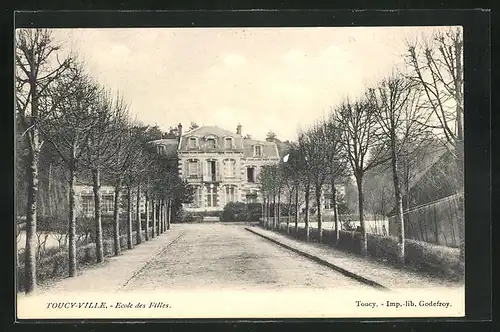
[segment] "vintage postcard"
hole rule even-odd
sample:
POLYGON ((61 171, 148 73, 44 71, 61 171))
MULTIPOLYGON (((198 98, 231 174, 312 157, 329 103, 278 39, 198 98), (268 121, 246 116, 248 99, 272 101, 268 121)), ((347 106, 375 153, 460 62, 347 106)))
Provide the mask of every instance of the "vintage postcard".
POLYGON ((463 31, 461 26, 374 27, 102 28, 56 29, 22 28, 15 30, 16 207, 17 319, 168 318, 348 318, 465 317, 464 268, 464 82, 463 31))

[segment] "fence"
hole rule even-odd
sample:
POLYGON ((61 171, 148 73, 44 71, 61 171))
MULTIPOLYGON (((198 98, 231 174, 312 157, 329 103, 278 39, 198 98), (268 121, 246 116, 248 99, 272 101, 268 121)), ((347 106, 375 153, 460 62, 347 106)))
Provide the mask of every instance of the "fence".
MULTIPOLYGON (((404 214, 405 234, 406 238, 455 248, 459 247, 460 241, 460 223, 464 223, 463 192, 405 211, 404 214)), ((396 216, 389 217, 389 230, 391 235, 397 236, 398 230, 398 226, 396 216)))
MULTIPOLYGON (((388 235, 389 229, 389 221, 386 217, 367 215, 365 218, 365 222, 366 232, 372 234, 384 235, 384 236, 388 235)), ((339 230, 352 231, 361 225, 356 215, 339 215, 339 230)), ((334 217, 333 214, 326 214, 322 216, 322 225, 323 229, 335 229, 334 217)), ((317 219, 317 215, 311 215, 309 221, 310 228, 316 229, 318 228, 317 219)), ((303 215, 299 216, 299 227, 305 227, 303 215)), ((280 217, 280 224, 286 224, 288 217, 280 217)), ((292 215, 290 222, 290 224, 294 225, 295 220, 292 215)), ((272 223, 272 217, 268 220, 272 223)))

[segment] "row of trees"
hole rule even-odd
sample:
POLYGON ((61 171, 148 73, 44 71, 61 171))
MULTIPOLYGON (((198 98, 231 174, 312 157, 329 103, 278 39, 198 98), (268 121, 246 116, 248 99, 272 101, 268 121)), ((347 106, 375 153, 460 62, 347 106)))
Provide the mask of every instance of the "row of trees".
MULTIPOLYGON (((302 191, 305 207, 304 219, 307 239, 309 238, 309 205, 312 192, 316 198, 318 227, 320 240, 322 236, 322 220, 321 199, 323 190, 327 184, 331 187, 337 242, 339 238, 338 215, 335 185, 341 179, 352 176, 356 182, 362 253, 367 254, 367 242, 365 222, 364 191, 363 185, 366 173, 390 169, 393 197, 390 203, 395 207, 399 228, 399 259, 404 263, 404 236, 403 197, 416 171, 415 167, 426 146, 437 140, 452 153, 460 170, 458 190, 463 190, 463 76, 462 63, 463 43, 460 29, 451 28, 435 34, 431 39, 408 42, 408 51, 404 56, 407 61, 407 71, 396 71, 367 89, 363 95, 354 100, 346 99, 332 109, 328 118, 319 121, 307 130, 299 133, 297 142, 292 144, 288 154, 279 165, 266 167, 262 172, 260 182, 267 201, 280 199, 282 188, 289 186, 288 192, 295 195, 295 202, 299 202, 299 191, 302 191)), ((296 203, 295 217, 296 229, 299 216, 298 207, 296 203)), ((463 258, 463 232, 462 228, 461 254, 463 258)), ((276 210, 280 204, 274 204, 276 210)))
MULTIPOLYGON (((61 165, 65 172, 68 190, 68 233, 69 277, 75 276, 77 271, 76 250, 76 198, 75 189, 78 179, 82 182, 88 182, 93 187, 96 255, 98 264, 104 260, 102 228, 101 195, 102 183, 111 184, 115 187, 113 221, 114 255, 120 255, 120 203, 124 189, 127 200, 127 246, 132 249, 132 198, 135 191, 137 202, 136 217, 137 243, 141 243, 142 228, 139 207, 140 198, 145 195, 145 224, 149 228, 149 208, 153 209, 152 236, 155 236, 156 219, 163 223, 157 229, 162 232, 169 228, 172 213, 184 201, 189 200, 190 188, 177 176, 177 160, 175 156, 169 158, 159 155, 150 141, 162 138, 162 132, 156 127, 145 126, 131 119, 128 105, 119 94, 113 93, 93 80, 75 56, 71 54, 59 59, 62 54, 60 46, 53 42, 49 29, 22 29, 16 31, 16 118, 18 126, 17 145, 18 167, 25 169, 18 172, 18 177, 25 181, 27 201, 26 210, 26 247, 25 251, 26 291, 31 293, 36 287, 36 234, 38 210, 37 205, 40 159, 42 148, 51 156, 49 163, 61 165)), ((149 239, 148 229, 146 229, 145 240, 149 239)))

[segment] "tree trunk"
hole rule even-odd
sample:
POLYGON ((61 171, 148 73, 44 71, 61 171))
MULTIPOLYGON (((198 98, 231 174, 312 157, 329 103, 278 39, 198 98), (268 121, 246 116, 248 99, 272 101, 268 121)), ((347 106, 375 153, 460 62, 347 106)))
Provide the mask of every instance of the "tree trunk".
POLYGON ((158 234, 156 234, 157 216, 157 205, 154 199, 153 199, 151 203, 152 207, 152 238, 153 238, 158 234))
POLYGON ((149 201, 148 192, 146 188, 145 195, 145 241, 149 241, 149 201))
POLYGON ((395 195, 396 209, 396 219, 398 226, 398 243, 399 245, 398 260, 401 265, 404 265, 405 261, 405 232, 403 210, 402 198, 400 181, 399 176, 398 159, 397 161, 395 141, 396 140, 395 133, 393 133, 393 137, 391 137, 391 159, 393 178, 393 182, 395 195))
POLYGON ((129 185, 127 188, 127 245, 128 249, 132 249, 133 245, 132 240, 133 242, 132 233, 132 197, 131 188, 129 185))
POLYGON ((266 228, 269 229, 270 229, 271 215, 271 199, 269 196, 267 200, 266 215, 266 228))
POLYGON ((53 163, 49 162, 48 169, 48 184, 47 188, 48 194, 48 215, 52 218, 54 217, 54 213, 52 195, 53 187, 52 164, 53 163))
POLYGON ((273 225, 272 229, 275 230, 276 230, 276 222, 277 218, 276 214, 277 210, 276 201, 276 195, 277 194, 273 193, 273 222, 272 226, 273 225))
POLYGON ((295 233, 297 237, 298 228, 299 210, 299 186, 297 185, 295 189, 295 227, 295 233))
POLYGON ((166 229, 169 230, 170 230, 172 214, 173 204, 172 200, 169 200, 168 206, 167 225, 166 229))
POLYGON ((276 212, 277 210, 277 223, 278 229, 280 229, 281 223, 281 186, 279 189, 278 187, 277 205, 276 212))
POLYGON ((141 222, 140 203, 140 195, 141 191, 140 189, 140 185, 139 183, 137 187, 136 204, 136 227, 137 231, 136 236, 136 243, 141 245, 142 241, 142 226, 141 222))
POLYGON ((293 188, 290 188, 288 200, 288 214, 286 226, 287 228, 287 234, 289 234, 289 226, 291 218, 291 210, 292 202, 293 192, 293 188))
POLYGON ((315 188, 315 192, 317 208, 317 217, 318 227, 319 237, 318 239, 319 243, 322 243, 322 229, 323 231, 322 224, 322 219, 321 200, 321 189, 322 189, 320 184, 316 184, 315 188))
POLYGON ((100 169, 93 169, 92 172, 93 182, 94 204, 94 213, 96 237, 95 239, 96 247, 96 255, 97 263, 102 263, 104 260, 103 242, 102 233, 101 203, 100 182, 100 169))
POLYGON ((366 256, 367 254, 367 240, 365 223, 364 218, 364 204, 363 181, 363 172, 359 171, 355 174, 357 186, 358 194, 358 206, 361 236, 360 243, 361 255, 366 256))
POLYGON ((116 183, 115 188, 115 192, 113 212, 114 237, 114 252, 115 256, 120 255, 121 251, 120 234, 120 198, 122 181, 121 179, 116 183))
POLYGON ((163 203, 163 198, 159 203, 159 210, 158 215, 159 219, 158 226, 158 234, 162 234, 163 224, 164 219, 163 221, 164 216, 163 209, 164 208, 163 203))
POLYGON ((37 207, 38 185, 38 163, 39 155, 37 139, 38 141, 38 134, 33 127, 31 131, 36 140, 36 146, 29 149, 27 159, 27 179, 28 185, 27 196, 26 228, 25 265, 25 281, 26 279, 25 290, 26 293, 31 293, 36 291, 36 258, 37 242, 36 238, 37 218, 37 207))
POLYGON ((167 208, 168 210, 167 202, 165 199, 162 203, 162 208, 163 218, 161 228, 161 232, 164 233, 166 228, 165 226, 167 221, 167 208))
POLYGON ((309 181, 308 181, 305 187, 305 214, 304 218, 305 226, 305 230, 306 232, 305 237, 306 242, 309 242, 309 218, 310 210, 309 212, 310 190, 310 185, 309 181))
MULTIPOLYGON (((75 173, 74 160, 72 160, 69 169, 69 225, 68 229, 69 237, 69 277, 73 277, 76 276, 76 238, 76 225, 75 202, 75 185, 76 177, 75 173)), ((73 151, 73 155, 76 153, 73 151)))
POLYGON ((339 221, 337 204, 336 193, 335 181, 335 177, 332 176, 331 181, 332 201, 332 203, 334 211, 334 215, 335 233, 336 233, 335 238, 336 244, 335 242, 336 247, 339 244, 340 236, 339 221))
POLYGON ((261 211, 262 218, 262 222, 265 227, 266 224, 266 217, 265 219, 266 213, 266 199, 264 195, 263 195, 262 212, 261 211))

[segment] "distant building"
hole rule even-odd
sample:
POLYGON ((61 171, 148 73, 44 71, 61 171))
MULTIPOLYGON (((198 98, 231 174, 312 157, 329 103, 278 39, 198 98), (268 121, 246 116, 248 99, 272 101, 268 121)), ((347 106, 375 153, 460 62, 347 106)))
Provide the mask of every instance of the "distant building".
POLYGON ((273 165, 279 163, 280 155, 277 144, 273 142, 255 140, 248 137, 243 137, 241 131, 241 124, 234 133, 216 126, 203 126, 182 134, 182 130, 177 152, 179 160, 179 174, 182 179, 188 181, 195 189, 194 202, 185 205, 186 211, 213 211, 222 210, 228 202, 243 202, 247 203, 262 202, 262 197, 258 182, 260 171, 264 165, 273 165))
MULTIPOLYGON (((76 217, 94 217, 94 195, 92 186, 84 183, 81 183, 75 186, 75 193, 76 197, 75 206, 76 217)), ((113 212, 115 192, 115 187, 107 185, 102 185, 100 190, 101 194, 101 212, 102 216, 112 216, 113 212)), ((144 196, 141 196, 139 206, 140 213, 145 213, 145 200, 144 196)), ((135 192, 132 192, 132 209, 134 212, 137 203, 136 199, 135 192)), ((126 201, 126 193, 125 188, 121 191, 122 201, 126 201)), ((135 220, 135 213, 133 213, 133 217, 135 220)))

